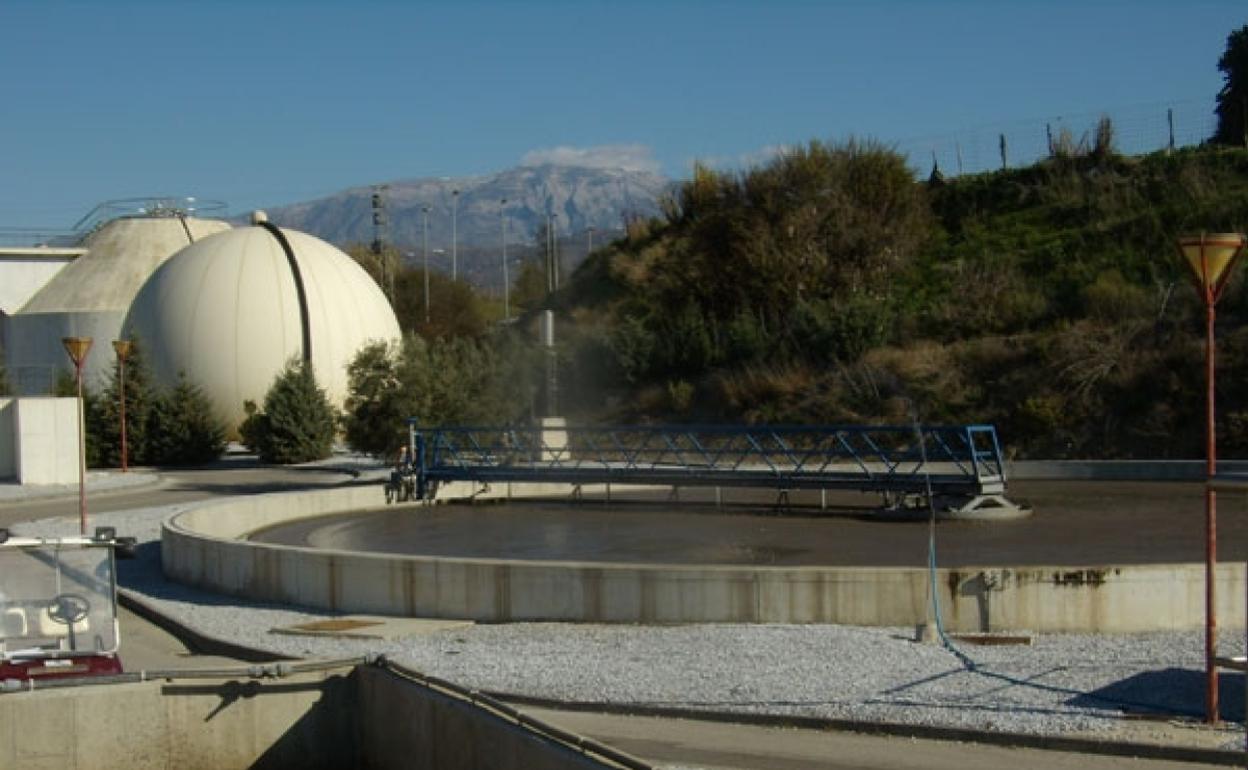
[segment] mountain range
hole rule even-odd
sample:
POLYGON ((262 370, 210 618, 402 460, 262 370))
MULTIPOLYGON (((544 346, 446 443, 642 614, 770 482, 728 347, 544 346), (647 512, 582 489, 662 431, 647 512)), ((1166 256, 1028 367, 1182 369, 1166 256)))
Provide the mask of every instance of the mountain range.
POLYGON ((598 246, 619 233, 630 218, 654 216, 659 210, 659 200, 672 186, 666 177, 647 171, 549 164, 516 167, 486 176, 412 179, 351 188, 320 199, 267 209, 270 219, 280 225, 307 232, 335 244, 370 243, 374 240, 372 195, 379 191, 384 203, 384 242, 395 245, 410 261, 419 261, 423 256, 427 206, 428 243, 432 265, 447 269, 454 239, 460 271, 469 276, 480 272, 476 263, 498 255, 505 226, 508 248, 518 255, 534 250, 549 216, 559 240, 567 243, 568 267, 573 266, 585 252, 591 237, 598 246))

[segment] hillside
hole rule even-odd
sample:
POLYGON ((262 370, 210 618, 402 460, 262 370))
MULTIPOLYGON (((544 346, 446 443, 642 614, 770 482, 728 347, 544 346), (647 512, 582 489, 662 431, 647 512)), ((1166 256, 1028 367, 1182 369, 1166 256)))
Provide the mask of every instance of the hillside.
MULTIPOLYGON (((589 259, 558 299, 570 326, 564 389, 571 410, 587 417, 792 422, 905 422, 915 413, 924 421, 996 423, 1009 452, 1022 457, 1201 457, 1203 390, 1201 306, 1175 253, 1174 236, 1191 231, 1243 230, 1248 221, 1248 151, 1203 148, 1138 157, 1116 156, 1109 136, 1095 147, 1070 149, 1034 166, 940 182, 918 182, 895 152, 869 143, 809 146, 744 175, 698 170, 663 213, 589 259)), ((1223 456, 1248 456, 1248 329, 1248 301, 1241 269, 1219 307, 1219 431, 1223 456)))

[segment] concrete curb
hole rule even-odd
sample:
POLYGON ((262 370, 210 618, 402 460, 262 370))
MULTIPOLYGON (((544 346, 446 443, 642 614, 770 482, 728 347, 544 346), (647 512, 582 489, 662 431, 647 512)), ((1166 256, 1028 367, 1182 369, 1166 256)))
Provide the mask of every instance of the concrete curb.
POLYGON ((131 591, 118 589, 118 600, 121 605, 140 617, 165 631, 179 640, 195 653, 223 657, 233 658, 250 663, 261 663, 300 659, 295 657, 279 655, 268 651, 242 645, 205 634, 161 612, 131 591))
POLYGON ((676 707, 565 701, 493 691, 483 691, 491 697, 512 704, 557 710, 676 719, 768 727, 847 732, 871 735, 973 743, 1005 747, 1201 763, 1241 767, 1245 761, 1245 752, 1120 741, 1099 741, 1094 739, 1021 733, 984 731, 975 729, 847 719, 740 713, 676 707))

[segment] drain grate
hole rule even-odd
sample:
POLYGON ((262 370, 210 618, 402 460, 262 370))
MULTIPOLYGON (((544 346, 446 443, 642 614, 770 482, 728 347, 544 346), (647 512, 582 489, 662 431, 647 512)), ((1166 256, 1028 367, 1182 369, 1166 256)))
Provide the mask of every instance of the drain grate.
POLYGON ((381 621, 372 621, 356 619, 332 619, 327 620, 289 626, 289 630, 310 633, 338 633, 382 625, 381 621))

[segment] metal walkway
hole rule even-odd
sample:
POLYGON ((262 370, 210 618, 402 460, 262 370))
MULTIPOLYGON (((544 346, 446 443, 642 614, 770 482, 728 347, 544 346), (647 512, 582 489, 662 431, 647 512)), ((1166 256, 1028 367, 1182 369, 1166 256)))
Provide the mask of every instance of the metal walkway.
POLYGON ((409 428, 417 490, 425 498, 442 482, 616 484, 795 489, 847 489, 881 493, 890 507, 929 496, 955 502, 952 508, 961 511, 1004 505, 1005 469, 994 427, 987 425, 945 426, 782 426, 451 427, 423 428, 410 419, 409 428))

